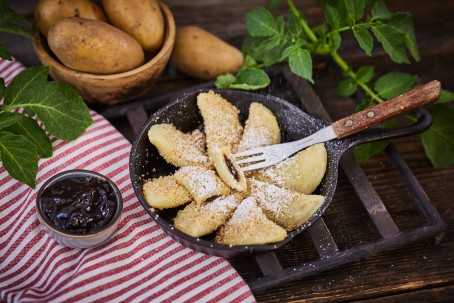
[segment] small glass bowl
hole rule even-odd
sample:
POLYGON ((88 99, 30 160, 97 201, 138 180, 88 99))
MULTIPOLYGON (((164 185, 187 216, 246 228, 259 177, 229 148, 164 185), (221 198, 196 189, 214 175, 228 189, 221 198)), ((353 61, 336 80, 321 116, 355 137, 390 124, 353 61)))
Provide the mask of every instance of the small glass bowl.
POLYGON ((123 203, 121 193, 115 184, 115 183, 106 177, 96 172, 85 170, 69 170, 57 174, 48 179, 41 187, 38 191, 36 202, 36 212, 42 227, 50 236, 53 239, 60 244, 68 247, 77 248, 91 248, 99 246, 111 239, 117 227, 120 220, 123 207, 123 203), (107 222, 105 226, 93 232, 90 232, 83 234, 72 233, 64 230, 56 226, 54 222, 44 213, 42 202, 43 198, 43 192, 51 186, 62 181, 73 178, 79 178, 82 177, 89 177, 96 178, 104 182, 106 182, 115 195, 115 201, 116 207, 113 215, 109 222, 107 222))

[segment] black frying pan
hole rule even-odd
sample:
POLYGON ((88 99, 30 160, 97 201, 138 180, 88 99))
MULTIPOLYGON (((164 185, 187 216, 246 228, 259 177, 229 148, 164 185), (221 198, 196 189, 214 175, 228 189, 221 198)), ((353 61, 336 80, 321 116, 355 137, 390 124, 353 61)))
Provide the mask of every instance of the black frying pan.
MULTIPOLYGON (((197 95, 201 92, 206 92, 206 89, 186 93, 151 116, 142 127, 133 143, 130 156, 130 173, 133 187, 140 201, 147 212, 152 216, 165 232, 177 241, 195 250, 208 254, 229 258, 244 253, 261 253, 276 249, 286 244, 320 218, 332 200, 336 187, 338 176, 338 166, 341 155, 348 149, 356 145, 367 142, 416 134, 426 130, 431 124, 431 116, 425 109, 416 110, 414 114, 418 119, 416 123, 409 126, 391 130, 379 128, 371 128, 362 132, 343 139, 333 140, 325 143, 328 155, 328 161, 326 173, 315 193, 326 197, 324 202, 320 208, 309 221, 292 232, 281 242, 262 245, 244 245, 232 246, 214 243, 214 233, 200 238, 194 238, 174 228, 172 222, 179 208, 160 211, 156 210, 151 210, 142 193, 142 185, 146 179, 172 174, 177 169, 164 161, 159 155, 156 148, 149 142, 147 133, 152 124, 171 123, 184 132, 188 132, 198 128, 203 129, 203 121, 196 104, 197 95)), ((282 132, 282 142, 294 141, 303 138, 328 125, 328 124, 307 114, 297 107, 279 98, 268 95, 260 95, 242 91, 228 90, 214 90, 237 107, 240 111, 240 119, 243 125, 247 117, 249 107, 252 102, 260 102, 271 110, 276 116, 282 132)))

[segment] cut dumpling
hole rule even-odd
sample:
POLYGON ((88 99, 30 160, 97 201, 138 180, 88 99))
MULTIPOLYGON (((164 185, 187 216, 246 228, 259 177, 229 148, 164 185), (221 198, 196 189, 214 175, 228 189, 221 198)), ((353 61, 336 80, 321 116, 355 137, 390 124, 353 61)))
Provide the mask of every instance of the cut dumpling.
POLYGON ((227 147, 230 151, 235 152, 241 136, 242 130, 238 115, 239 112, 237 108, 222 97, 210 90, 208 93, 200 93, 197 98, 197 104, 202 116, 204 124, 204 128, 206 136, 207 148, 209 157, 211 158, 213 152, 216 147, 227 147))
POLYGON ((204 154, 206 153, 206 139, 204 134, 201 130, 197 129, 195 129, 195 130, 191 132, 191 136, 194 138, 195 142, 195 147, 199 150, 204 154))
POLYGON ((237 193, 217 198, 213 201, 201 204, 194 202, 188 205, 182 210, 180 210, 174 220, 175 228, 193 237, 200 237, 209 234, 214 231, 220 226, 225 223, 242 199, 241 195, 237 193))
POLYGON ((272 145, 280 143, 281 138, 279 125, 275 116, 269 109, 260 103, 255 102, 250 105, 248 118, 246 121, 243 133, 238 148, 238 152, 254 148, 272 145))
POLYGON ((238 191, 243 192, 247 190, 247 182, 244 173, 241 169, 235 162, 233 159, 233 156, 228 148, 224 147, 218 147, 213 153, 213 163, 219 177, 229 186, 234 189, 238 191))
POLYGON ((171 124, 157 124, 152 126, 148 132, 148 136, 151 143, 157 148, 160 155, 169 163, 178 167, 192 166, 194 165, 208 167, 208 159, 203 148, 204 144, 199 141, 203 140, 203 136, 192 134, 186 134, 175 128, 175 126, 171 124))
POLYGON ((157 209, 161 209, 177 207, 184 204, 191 202, 192 198, 189 192, 181 185, 177 182, 174 176, 164 176, 156 179, 150 180, 145 182, 143 186, 143 191, 144 197, 148 204, 152 207, 157 209))
POLYGON ((206 168, 195 166, 188 166, 179 169, 174 175, 177 181, 187 189, 195 201, 199 204, 217 197, 229 194, 231 189, 216 175, 215 171, 206 168))
POLYGON ((251 195, 257 199, 258 203, 263 210, 267 217, 286 229, 288 231, 294 230, 308 221, 320 207, 326 197, 319 195, 308 195, 279 187, 275 185, 251 179, 250 184, 251 195))
POLYGON ((310 194, 317 188, 326 172, 327 162, 327 152, 323 143, 319 143, 311 146, 291 157, 271 167, 256 171, 253 173, 253 177, 259 180, 275 184, 301 193, 310 194))
POLYGON ((278 242, 283 240, 287 235, 286 231, 281 227, 268 219, 258 205, 254 197, 248 197, 241 202, 236 209, 229 220, 220 228, 216 237, 215 241, 219 243, 233 245, 240 245, 263 244, 278 242))

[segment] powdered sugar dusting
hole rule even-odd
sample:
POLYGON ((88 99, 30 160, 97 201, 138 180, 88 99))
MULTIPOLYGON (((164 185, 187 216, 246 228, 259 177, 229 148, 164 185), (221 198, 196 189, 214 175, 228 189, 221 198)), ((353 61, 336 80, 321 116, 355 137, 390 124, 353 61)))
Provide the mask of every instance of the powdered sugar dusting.
POLYGON ((287 171, 288 166, 289 167, 293 167, 296 163, 295 158, 291 157, 293 158, 289 158, 284 161, 279 163, 274 166, 261 170, 260 173, 267 177, 268 178, 275 184, 280 186, 284 186, 285 184, 285 180, 280 172, 281 171, 287 171))
POLYGON ((250 105, 248 118, 246 121, 242 137, 238 147, 238 151, 244 151, 249 149, 272 145, 280 143, 280 130, 275 116, 269 109, 260 103, 255 102, 250 105))
POLYGON ((236 207, 239 201, 238 195, 232 194, 233 195, 223 196, 225 197, 220 197, 211 202, 207 203, 203 206, 208 211, 210 211, 216 214, 225 214, 229 212, 236 207))
POLYGON ((269 141, 271 136, 272 138, 273 134, 268 128, 254 128, 250 130, 252 131, 245 132, 242 137, 238 150, 240 151, 244 151, 249 149, 267 146, 272 144, 274 143, 269 141))
POLYGON ((207 142, 208 152, 211 153, 211 149, 217 146, 227 146, 234 152, 237 145, 238 145, 243 128, 240 123, 238 118, 239 110, 234 106, 218 94, 216 94, 212 91, 205 93, 198 94, 198 101, 197 103, 203 118, 207 142))
POLYGON ((262 211, 257 205, 255 197, 251 196, 242 201, 238 206, 237 208, 231 217, 229 221, 230 224, 241 224, 247 220, 250 220, 256 217, 257 217, 258 214, 262 214, 262 211))
POLYGON ((221 181, 214 171, 202 167, 194 166, 188 166, 179 169, 175 174, 178 182, 185 186, 195 199, 199 202, 213 196, 227 193, 230 191, 226 185, 221 181))
POLYGON ((288 210, 289 205, 298 197, 298 193, 280 187, 272 184, 263 182, 253 179, 251 181, 251 195, 257 198, 259 202, 261 207, 266 210, 273 213, 277 217, 283 218, 288 210))
POLYGON ((196 133, 193 135, 184 133, 179 130, 172 124, 158 124, 152 126, 149 131, 148 134, 150 142, 157 147, 162 157, 168 162, 177 166, 186 166, 181 164, 192 165, 201 165, 206 166, 208 162, 208 158, 205 154, 204 147, 204 137, 196 133))

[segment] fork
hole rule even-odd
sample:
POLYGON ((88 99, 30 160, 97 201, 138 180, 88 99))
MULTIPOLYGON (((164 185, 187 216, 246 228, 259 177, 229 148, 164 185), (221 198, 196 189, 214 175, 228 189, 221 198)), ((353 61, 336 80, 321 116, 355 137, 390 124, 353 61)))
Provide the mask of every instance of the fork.
POLYGON ((303 139, 296 141, 252 149, 234 154, 235 162, 241 167, 242 171, 249 171, 263 168, 274 165, 291 156, 297 152, 311 145, 331 140, 336 138, 340 139, 356 133, 405 113, 424 106, 434 102, 439 98, 441 86, 439 81, 435 80, 409 91, 394 98, 341 119, 303 139))

